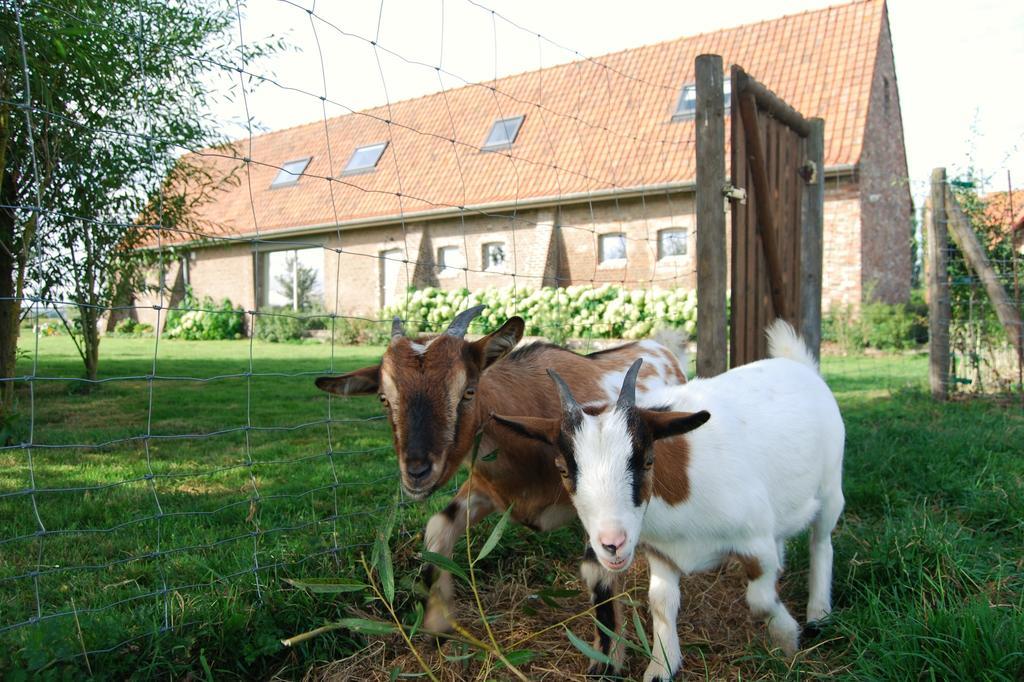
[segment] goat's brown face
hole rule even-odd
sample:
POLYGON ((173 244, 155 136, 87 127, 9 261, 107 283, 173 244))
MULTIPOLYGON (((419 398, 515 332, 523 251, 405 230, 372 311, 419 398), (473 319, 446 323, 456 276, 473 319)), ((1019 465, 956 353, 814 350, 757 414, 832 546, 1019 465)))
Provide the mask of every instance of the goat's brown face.
POLYGON ((410 339, 396 332, 384 354, 381 363, 343 376, 317 378, 316 385, 323 390, 340 395, 376 393, 383 406, 392 427, 395 450, 398 456, 403 488, 414 499, 423 499, 450 480, 469 451, 482 422, 476 396, 479 381, 485 369, 508 353, 520 339, 525 325, 521 318, 513 317, 494 333, 469 343, 459 334, 446 333, 432 338, 410 339))

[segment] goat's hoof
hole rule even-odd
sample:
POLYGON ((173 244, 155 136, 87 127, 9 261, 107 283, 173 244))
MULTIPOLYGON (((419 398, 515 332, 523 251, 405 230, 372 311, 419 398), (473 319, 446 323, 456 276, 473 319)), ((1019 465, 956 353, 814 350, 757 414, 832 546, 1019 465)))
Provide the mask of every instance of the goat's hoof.
POLYGON ((652 661, 646 670, 643 677, 643 682, 668 682, 674 678, 678 672, 679 668, 677 667, 676 671, 670 673, 666 671, 664 666, 654 661, 652 661))
POLYGON ((825 621, 819 620, 814 620, 816 621, 807 622, 802 629, 800 636, 802 640, 814 640, 820 637, 826 625, 825 621))

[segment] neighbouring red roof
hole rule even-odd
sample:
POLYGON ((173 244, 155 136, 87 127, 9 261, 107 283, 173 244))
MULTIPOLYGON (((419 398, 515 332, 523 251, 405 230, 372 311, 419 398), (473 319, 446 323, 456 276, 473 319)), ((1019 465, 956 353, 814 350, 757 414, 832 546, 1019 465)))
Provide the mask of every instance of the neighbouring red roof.
MULTIPOLYGON (((206 157, 216 164, 234 163, 248 153, 253 161, 237 186, 225 188, 198 212, 211 234, 244 235, 399 216, 460 206, 479 206, 511 201, 691 181, 695 174, 694 121, 671 121, 682 85, 693 81, 695 56, 705 53, 721 54, 726 65, 737 63, 805 115, 826 119, 825 166, 856 164, 860 158, 872 80, 885 8, 883 0, 860 1, 646 46, 413 99, 339 117, 256 136, 235 145, 236 161, 206 157), (479 151, 495 119, 526 115, 515 145, 506 152, 479 151), (339 176, 354 148, 382 141, 390 142, 375 171, 361 175, 339 176), (300 182, 287 188, 269 188, 281 164, 308 156, 313 158, 300 182)), ((181 241, 166 233, 163 241, 181 241)))
POLYGON ((982 197, 985 204, 985 214, 991 224, 999 226, 1001 232, 1005 234, 1013 231, 1024 230, 1024 190, 1016 190, 1011 193, 1007 191, 990 193, 982 197))

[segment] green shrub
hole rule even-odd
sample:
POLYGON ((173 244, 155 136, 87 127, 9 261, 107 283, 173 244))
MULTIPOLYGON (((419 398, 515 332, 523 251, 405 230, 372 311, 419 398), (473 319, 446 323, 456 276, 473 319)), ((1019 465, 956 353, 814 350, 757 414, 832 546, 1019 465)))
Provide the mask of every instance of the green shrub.
POLYGON ((153 330, 153 326, 147 323, 141 323, 131 318, 126 318, 116 322, 113 332, 116 335, 121 336, 140 337, 152 334, 153 330))
POLYGON ((298 340, 303 337, 308 327, 307 320, 300 317, 289 307, 274 307, 261 310, 254 325, 254 332, 257 339, 275 343, 298 340))
POLYGON ((628 289, 610 284, 595 287, 581 285, 562 288, 545 287, 538 289, 523 287, 480 290, 472 293, 465 288, 447 291, 433 287, 411 290, 407 302, 385 308, 384 319, 397 315, 406 320, 408 329, 441 329, 458 311, 481 303, 488 306, 470 329, 477 332, 493 329, 513 315, 519 315, 526 320, 526 334, 546 337, 558 342, 571 338, 591 337, 636 339, 647 337, 656 327, 665 326, 680 328, 692 337, 696 324, 696 291, 676 289, 657 290, 628 289))
POLYGON ((335 343, 343 345, 383 345, 388 342, 390 333, 390 322, 379 322, 372 320, 353 318, 339 317, 333 321, 333 338, 335 343))
POLYGON ((115 334, 128 336, 134 334, 138 323, 133 319, 129 317, 121 320, 116 323, 113 330, 115 334))
POLYGON ((836 343, 847 352, 855 352, 868 347, 885 350, 899 350, 917 347, 928 340, 928 310, 920 292, 915 292, 908 304, 887 304, 879 302, 863 303, 859 315, 854 312, 851 306, 836 307, 822 317, 822 339, 836 343))
POLYGON ((235 308, 228 298, 224 298, 218 306, 208 295, 201 300, 196 299, 191 289, 187 287, 185 296, 178 306, 168 310, 164 334, 168 338, 175 338, 187 340, 218 340, 239 339, 243 337, 245 332, 245 313, 241 307, 235 308))

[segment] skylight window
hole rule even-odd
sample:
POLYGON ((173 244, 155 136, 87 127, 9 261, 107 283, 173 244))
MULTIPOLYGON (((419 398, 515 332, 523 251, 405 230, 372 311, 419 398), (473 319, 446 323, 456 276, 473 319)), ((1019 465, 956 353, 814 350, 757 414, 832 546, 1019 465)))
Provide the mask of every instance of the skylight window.
POLYGON ((306 157, 306 158, 290 161, 283 164, 271 184, 272 188, 288 186, 298 183, 300 177, 307 167, 312 157, 306 157))
POLYGON ((375 168, 383 154, 387 146, 388 142, 384 142, 356 148, 343 171, 342 174, 351 174, 369 171, 375 168))
MULTIPOLYGON (((673 120, 679 120, 691 118, 695 117, 696 103, 696 86, 693 82, 683 86, 673 116, 673 120)), ((724 105, 727 114, 731 103, 731 79, 727 77, 723 81, 723 87, 724 105)))
POLYGON ((513 118, 500 119, 495 122, 482 148, 483 150, 505 149, 511 147, 517 137, 524 119, 524 116, 511 117, 513 118))

